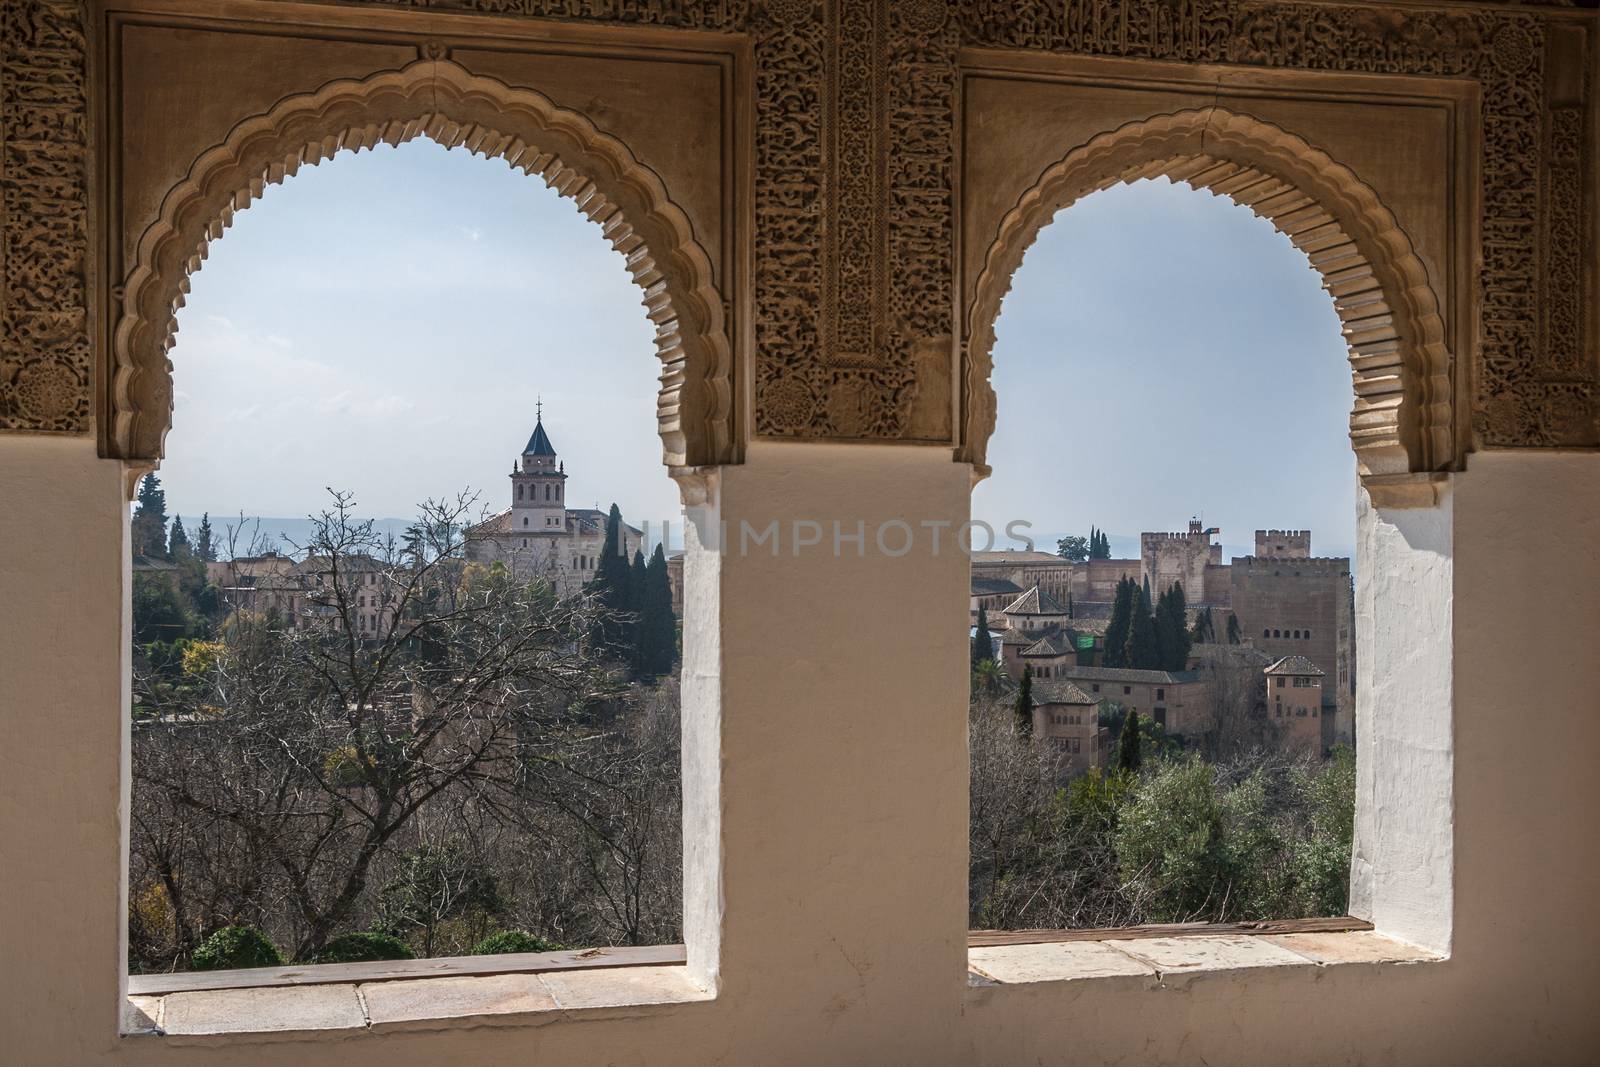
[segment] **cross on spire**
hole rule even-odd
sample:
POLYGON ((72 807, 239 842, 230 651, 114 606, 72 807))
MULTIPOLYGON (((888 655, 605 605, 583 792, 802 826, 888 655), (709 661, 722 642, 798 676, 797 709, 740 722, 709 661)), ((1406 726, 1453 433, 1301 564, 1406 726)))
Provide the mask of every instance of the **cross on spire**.
POLYGON ((542 422, 542 394, 536 398, 536 422, 542 422))

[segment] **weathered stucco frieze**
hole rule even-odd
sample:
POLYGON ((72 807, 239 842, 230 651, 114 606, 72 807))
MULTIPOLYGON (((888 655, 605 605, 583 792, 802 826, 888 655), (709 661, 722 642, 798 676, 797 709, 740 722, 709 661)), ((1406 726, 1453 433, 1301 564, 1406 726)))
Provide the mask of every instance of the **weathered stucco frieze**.
POLYGON ((0 431, 83 433, 91 427, 93 387, 92 354, 89 338, 87 136, 86 53, 81 9, 77 3, 40 0, 0 1, 0 197, 3 201, 0 264, 0 431))
MULTIPOLYGON (((971 341, 956 325, 957 84, 961 46, 1294 70, 1425 75, 1474 81, 1482 91, 1481 327, 1471 369, 1471 409, 1453 416, 1470 422, 1476 444, 1495 447, 1600 447, 1600 386, 1586 326, 1589 86, 1551 90, 1552 26, 1591 28, 1538 5, 1423 8, 1230 0, 962 0, 432 0, 386 7, 748 34, 754 55, 754 343, 748 365, 754 434, 786 438, 882 438, 970 446, 957 419, 958 356, 971 341)), ((84 432, 94 409, 91 375, 83 25, 79 6, 59 0, 4 0, 5 38, 0 106, 5 162, 4 352, 0 357, 0 430, 84 432)))

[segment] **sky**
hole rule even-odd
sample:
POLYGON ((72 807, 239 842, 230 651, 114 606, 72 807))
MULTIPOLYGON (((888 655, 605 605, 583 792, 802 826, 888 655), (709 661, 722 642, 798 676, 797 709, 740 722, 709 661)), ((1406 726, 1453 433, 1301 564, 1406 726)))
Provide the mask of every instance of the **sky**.
MULTIPOLYGON (((161 471, 170 513, 295 517, 323 507, 327 486, 351 491, 366 516, 409 517, 419 501, 473 488, 491 510, 507 507, 509 468, 530 434, 542 399, 546 428, 566 464, 573 506, 620 504, 630 521, 678 518, 677 493, 661 465, 654 410, 658 370, 652 330, 621 259, 568 201, 507 165, 419 139, 395 148, 340 155, 267 190, 212 247, 177 321, 174 423, 161 471)), ((1000 313, 994 357, 1000 419, 988 453, 995 474, 974 493, 974 514, 997 524, 1025 518, 1043 535, 1106 529, 1118 554, 1133 549, 1139 530, 1181 530, 1192 515, 1221 528, 1224 545, 1247 551, 1254 528, 1313 528, 1317 554, 1348 554, 1353 546, 1355 474, 1346 428, 1351 399, 1350 374, 1333 306, 1301 253, 1249 210, 1187 187, 1148 181, 1095 193, 1060 214, 1029 252, 1000 313)))

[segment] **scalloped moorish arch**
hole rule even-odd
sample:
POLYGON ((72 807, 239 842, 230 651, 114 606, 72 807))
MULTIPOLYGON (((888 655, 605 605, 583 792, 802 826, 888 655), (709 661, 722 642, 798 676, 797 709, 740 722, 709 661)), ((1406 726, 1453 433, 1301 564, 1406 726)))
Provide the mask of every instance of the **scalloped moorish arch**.
POLYGON ((1003 218, 982 265, 968 314, 964 351, 962 441, 957 457, 986 476, 986 445, 995 425, 996 401, 990 382, 995 320, 1024 253, 1055 214, 1087 194, 1120 183, 1161 176, 1228 197, 1271 222, 1307 255, 1334 301, 1349 349, 1356 397, 1349 428, 1361 481, 1378 504, 1432 504, 1444 472, 1456 468, 1452 362, 1439 303, 1422 263, 1394 216, 1351 170, 1281 127, 1216 106, 1154 116, 1097 136, 1051 165, 1003 218))
POLYGON ((600 226, 604 237, 623 255, 654 326, 661 368, 657 410, 665 462, 680 481, 695 469, 734 461, 732 356, 710 259, 694 237, 687 215, 670 200, 658 175, 637 160, 621 141, 539 93, 474 74, 447 59, 422 59, 401 69, 328 84, 314 92, 286 97, 267 112, 237 123, 220 144, 204 152, 165 197, 157 219, 139 239, 112 342, 107 451, 138 469, 159 463, 172 414, 172 366, 167 356, 176 335, 175 315, 210 244, 265 187, 336 154, 427 136, 448 148, 460 146, 539 177, 600 226))

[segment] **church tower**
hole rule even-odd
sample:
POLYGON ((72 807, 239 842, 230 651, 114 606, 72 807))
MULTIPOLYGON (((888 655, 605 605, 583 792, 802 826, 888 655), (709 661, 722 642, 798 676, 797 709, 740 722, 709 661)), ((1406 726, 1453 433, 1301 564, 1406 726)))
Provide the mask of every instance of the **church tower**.
POLYGON ((511 473, 512 489, 511 536, 523 536, 561 534, 566 533, 566 518, 564 484, 567 476, 542 422, 542 401, 538 408, 535 428, 517 464, 511 473))

